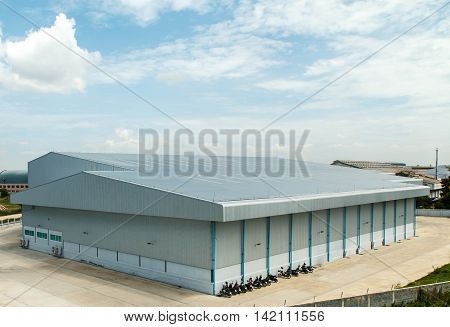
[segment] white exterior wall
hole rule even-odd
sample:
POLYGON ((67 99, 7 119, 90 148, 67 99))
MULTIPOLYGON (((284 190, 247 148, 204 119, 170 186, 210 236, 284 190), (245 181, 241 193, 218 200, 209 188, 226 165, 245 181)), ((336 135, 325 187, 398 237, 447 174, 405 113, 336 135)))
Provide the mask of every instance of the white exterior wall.
POLYGON ((360 239, 360 248, 361 252, 366 251, 371 249, 371 205, 363 205, 361 206, 360 231, 361 234, 360 239))
POLYGON ((330 261, 334 261, 334 260, 342 258, 344 250, 343 245, 343 208, 340 208, 331 210, 330 225, 330 261))
MULTIPOLYGON (((327 263, 329 254, 330 261, 342 258, 344 253, 344 208, 330 209, 330 227, 327 226, 328 210, 315 211, 312 215, 312 226, 309 225, 309 213, 292 214, 292 230, 290 230, 290 216, 270 217, 270 272, 274 275, 282 266, 285 270, 290 264, 289 246, 290 232, 292 232, 292 264, 294 268, 304 262, 309 263, 309 251, 311 250, 313 266, 327 263), (311 232, 311 249, 309 237, 311 232)), ((30 243, 30 248, 51 254, 51 245, 61 245, 61 243, 50 241, 50 234, 61 235, 63 239, 64 257, 75 260, 103 266, 112 269, 208 293, 212 293, 212 279, 213 275, 211 270, 187 265, 98 247, 89 247, 82 244, 64 241, 64 235, 60 231, 38 227, 24 226, 24 230, 29 229, 35 232, 35 236, 24 236, 30 243), (37 232, 47 233, 47 239, 37 238, 37 232)), ((265 217, 245 222, 245 239, 242 243, 242 222, 217 223, 217 264, 215 274, 216 292, 220 291, 222 284, 226 281, 230 282, 241 281, 243 269, 245 279, 267 274, 268 221, 265 217), (242 254, 242 246, 244 246, 244 268, 241 264, 242 254)), ((358 207, 346 207, 346 246, 347 256, 356 253, 358 234, 358 207)), ((360 242, 362 251, 371 250, 371 204, 361 206, 360 225, 360 242)), ((373 234, 375 246, 380 246, 383 239, 383 203, 375 203, 374 208, 373 234)), ((388 243, 394 240, 393 216, 394 212, 393 202, 387 202, 386 207, 386 235, 388 243)), ((414 199, 409 199, 406 203, 406 230, 408 238, 412 236, 413 231, 414 199)), ((404 227, 404 201, 400 199, 397 203, 397 239, 403 239, 404 227)))
POLYGON ((358 245, 358 206, 347 207, 346 214, 346 256, 356 254, 357 249, 358 245))

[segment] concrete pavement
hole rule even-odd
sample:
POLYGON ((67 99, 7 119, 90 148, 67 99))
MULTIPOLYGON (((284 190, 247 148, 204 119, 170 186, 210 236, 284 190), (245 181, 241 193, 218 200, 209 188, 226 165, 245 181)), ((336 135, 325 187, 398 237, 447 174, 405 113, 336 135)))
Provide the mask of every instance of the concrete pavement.
POLYGON ((322 266, 313 273, 288 280, 281 280, 278 284, 246 294, 235 296, 229 299, 215 297, 90 265, 57 258, 34 251, 21 249, 18 245, 21 229, 21 225, 0 226, 0 305, 17 306, 254 306, 274 306, 291 305, 340 297, 365 294, 368 288, 370 292, 387 291, 397 284, 404 285, 427 274, 437 267, 450 262, 450 219, 418 217, 417 224, 418 237, 336 261, 322 266))

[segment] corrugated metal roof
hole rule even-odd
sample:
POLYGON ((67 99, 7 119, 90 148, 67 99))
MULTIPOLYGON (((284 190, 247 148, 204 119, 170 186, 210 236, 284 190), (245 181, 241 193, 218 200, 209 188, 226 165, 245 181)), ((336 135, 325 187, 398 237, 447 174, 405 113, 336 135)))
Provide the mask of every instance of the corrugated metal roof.
POLYGON ((62 153, 69 156, 125 168, 132 171, 89 172, 93 174, 112 179, 167 191, 177 188, 177 193, 212 202, 221 202, 246 200, 280 198, 286 196, 299 197, 297 196, 332 194, 344 192, 351 192, 413 187, 407 184, 400 186, 395 180, 402 182, 407 180, 400 177, 369 171, 355 170, 318 163, 305 162, 310 177, 303 176, 300 166, 294 164, 292 172, 287 169, 293 162, 286 159, 276 158, 258 158, 216 157, 216 163, 205 157, 160 156, 141 158, 135 154, 74 153, 62 153), (283 165, 286 169, 277 176, 269 176, 266 170, 269 166, 275 171, 283 165), (146 176, 145 171, 149 171, 159 166, 158 173, 154 176, 146 176), (213 167, 217 169, 216 173, 211 176, 207 176, 200 170, 211 171, 213 167), (191 169, 191 173, 181 176, 175 172, 177 168, 186 172, 191 169), (253 176, 243 173, 244 168, 258 176, 253 176), (141 170, 139 173, 139 163, 141 163, 141 170), (199 164, 199 158, 204 160, 199 164))
POLYGON ((21 193, 12 197, 15 202, 25 204, 86 210, 128 213, 135 214, 154 201, 163 193, 172 195, 155 207, 149 208, 146 214, 151 215, 195 219, 207 219, 221 221, 227 221, 301 212, 399 199, 426 195, 429 188, 408 183, 408 179, 378 172, 346 168, 316 163, 305 163, 310 176, 303 176, 300 168, 292 161, 276 158, 262 160, 255 158, 218 157, 216 162, 206 161, 198 162, 199 157, 176 157, 172 156, 147 158, 140 171, 138 155, 126 154, 91 154, 65 153, 66 156, 108 165, 96 165, 100 167, 123 167, 129 171, 89 171, 74 173, 21 193), (293 177, 290 170, 286 170, 278 176, 272 176, 264 169, 269 166, 273 168, 282 165, 288 166, 293 163, 295 167, 293 177), (156 175, 148 176, 141 172, 155 167, 165 167, 158 170, 156 175), (213 167, 217 168, 217 172, 211 176, 201 175, 201 169, 208 171, 213 167), (177 168, 192 171, 184 177, 176 173, 177 168), (257 176, 243 173, 243 167, 252 172, 261 170, 257 176), (182 163, 178 168, 176 163, 182 163))

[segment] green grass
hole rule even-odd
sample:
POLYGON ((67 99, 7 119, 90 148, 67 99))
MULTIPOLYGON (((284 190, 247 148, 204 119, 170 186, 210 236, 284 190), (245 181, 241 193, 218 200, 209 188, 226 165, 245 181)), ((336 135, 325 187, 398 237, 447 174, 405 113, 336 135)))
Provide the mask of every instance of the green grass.
POLYGON ((447 264, 443 266, 434 270, 432 273, 406 285, 405 287, 409 287, 423 285, 436 283, 450 281, 450 264, 447 264))
POLYGON ((5 197, 0 198, 0 205, 6 207, 6 210, 0 210, 0 216, 4 216, 13 214, 17 214, 21 212, 21 206, 19 205, 10 203, 10 201, 9 196, 5 197))
MULTIPOLYGON (((419 290, 418 297, 416 301, 407 303, 398 303, 392 306, 401 307, 446 307, 450 306, 450 292, 427 291, 419 290)), ((417 280, 406 285, 405 287, 410 287, 430 284, 450 281, 450 263, 436 269, 431 273, 417 280)))
POLYGON ((422 290, 419 290, 418 297, 416 301, 407 303, 401 303, 392 305, 395 307, 446 307, 450 306, 450 292, 440 292, 436 291, 426 292, 422 290))

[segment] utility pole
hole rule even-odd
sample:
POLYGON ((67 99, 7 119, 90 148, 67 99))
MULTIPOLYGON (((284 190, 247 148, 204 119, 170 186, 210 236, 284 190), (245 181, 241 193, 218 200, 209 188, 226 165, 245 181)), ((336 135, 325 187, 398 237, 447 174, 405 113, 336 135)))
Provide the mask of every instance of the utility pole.
POLYGON ((438 148, 436 148, 436 159, 435 174, 435 178, 437 181, 438 177, 438 148))

